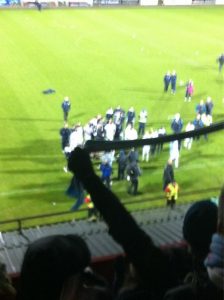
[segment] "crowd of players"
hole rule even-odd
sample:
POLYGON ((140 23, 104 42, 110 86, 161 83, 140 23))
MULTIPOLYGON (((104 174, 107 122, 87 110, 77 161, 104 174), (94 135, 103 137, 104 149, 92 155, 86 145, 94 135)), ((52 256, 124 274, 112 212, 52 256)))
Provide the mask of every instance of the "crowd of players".
MULTIPOLYGON (((91 119, 83 127, 80 123, 76 123, 71 129, 68 125, 68 117, 71 107, 71 103, 69 97, 65 97, 62 104, 62 108, 64 116, 64 126, 60 131, 62 146, 62 150, 67 160, 71 152, 78 146, 84 146, 88 140, 105 141, 116 141, 155 138, 165 136, 167 133, 164 125, 157 129, 146 129, 148 118, 148 111, 144 108, 137 114, 134 107, 130 107, 127 112, 120 106, 114 108, 110 107, 103 116, 99 114, 91 119)), ((138 164, 139 160, 139 155, 137 149, 132 149, 128 154, 122 149, 115 157, 115 151, 100 153, 101 164, 99 168, 102 174, 102 179, 109 189, 112 183, 111 181, 112 167, 113 162, 117 160, 118 166, 118 172, 117 177, 119 181, 128 178, 131 184, 129 192, 136 195, 138 188, 138 177, 142 174, 138 164)), ((172 133, 176 134, 185 130, 186 132, 205 127, 211 125, 213 120, 212 116, 214 104, 211 97, 209 95, 204 102, 203 98, 195 107, 195 118, 188 122, 184 129, 184 123, 179 113, 176 113, 170 124, 172 133)), ((174 141, 170 143, 169 159, 174 163, 175 168, 179 168, 179 159, 182 146, 188 150, 192 148, 193 138, 186 138, 183 142, 179 141, 174 141)), ((163 79, 164 85, 164 92, 176 93, 177 79, 177 75, 176 71, 167 71, 163 79)), ((158 144, 154 145, 147 145, 143 146, 141 155, 142 161, 148 162, 150 157, 161 152, 163 148, 163 144, 158 144)), ((194 91, 194 85, 193 80, 189 79, 187 83, 180 82, 180 86, 186 85, 184 101, 191 101, 194 91)), ((224 56, 222 53, 217 60, 219 64, 219 72, 221 72, 224 62, 224 56)), ((199 140, 201 136, 197 136, 194 140, 199 140)), ((203 136, 207 141, 207 134, 203 136)), ((64 167, 64 171, 67 172, 67 167, 64 167)))
MULTIPOLYGON (((67 96, 61 105, 64 112, 64 117, 65 125, 60 131, 62 143, 62 150, 67 159, 71 152, 75 147, 84 145, 88 140, 105 141, 114 141, 129 140, 155 138, 166 135, 166 129, 162 126, 157 130, 151 129, 150 131, 146 130, 146 127, 148 115, 147 110, 143 108, 138 115, 132 106, 126 111, 118 105, 115 109, 111 107, 107 110, 104 117, 102 115, 98 115, 93 118, 83 126, 78 122, 73 128, 69 128, 67 121, 68 115, 71 105, 67 96), (134 128, 138 122, 137 129, 134 128)), ((118 180, 122 180, 125 179, 125 171, 129 175, 129 179, 131 183, 130 188, 130 193, 137 194, 138 177, 141 173, 138 165, 139 157, 137 150, 133 149, 128 153, 125 153, 122 149, 117 156, 118 168, 118 180)), ((110 151, 108 152, 100 153, 100 158, 102 162, 100 166, 100 170, 102 173, 102 179, 109 189, 111 184, 112 164, 116 159, 115 156, 115 151, 110 151)), ((161 151, 162 149, 162 144, 155 146, 144 145, 142 152, 142 160, 149 161, 149 156, 161 151)), ((67 171, 66 166, 63 170, 67 171)))

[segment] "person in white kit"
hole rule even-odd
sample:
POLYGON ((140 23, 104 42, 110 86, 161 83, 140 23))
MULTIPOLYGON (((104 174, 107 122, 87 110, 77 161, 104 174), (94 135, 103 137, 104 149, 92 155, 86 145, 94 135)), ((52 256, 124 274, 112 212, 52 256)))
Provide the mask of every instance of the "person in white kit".
POLYGON ((106 140, 111 141, 115 140, 114 139, 114 137, 116 130, 116 125, 114 124, 112 119, 110 119, 108 123, 105 126, 105 136, 106 140))
MULTIPOLYGON (((142 149, 142 161, 144 161, 148 162, 149 160, 150 149, 150 145, 144 145, 142 149)), ((146 131, 143 137, 143 139, 147 139, 151 138, 151 136, 149 132, 147 131, 146 131)))
POLYGON ((148 115, 146 110, 144 109, 142 109, 139 115, 139 122, 138 133, 139 137, 141 135, 143 136, 145 132, 145 128, 147 120, 148 115))
POLYGON ((173 162, 174 161, 175 168, 178 168, 179 166, 179 153, 178 140, 176 140, 170 143, 170 158, 173 162))
POLYGON ((125 130, 124 137, 125 140, 133 140, 138 139, 138 135, 136 130, 133 126, 132 124, 128 124, 125 130))
POLYGON ((69 146, 70 150, 70 152, 74 150, 77 146, 82 146, 83 144, 83 129, 80 123, 78 123, 75 127, 70 136, 69 146))

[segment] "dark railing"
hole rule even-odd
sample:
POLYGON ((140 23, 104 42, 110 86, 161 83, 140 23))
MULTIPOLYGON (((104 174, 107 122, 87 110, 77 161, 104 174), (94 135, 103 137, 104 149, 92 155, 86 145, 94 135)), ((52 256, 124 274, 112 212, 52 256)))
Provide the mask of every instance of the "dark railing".
MULTIPOLYGON (((13 229, 20 231, 18 232, 22 232, 23 226, 23 222, 26 221, 37 219, 42 219, 48 217, 53 217, 72 214, 79 212, 86 212, 89 210, 86 208, 82 208, 78 210, 74 212, 75 211, 64 211, 53 213, 42 214, 36 215, 17 218, 10 219, 2 221, 0 221, 0 225, 3 225, 13 223, 17 223, 17 227, 13 229)), ((220 187, 215 187, 208 189, 191 191, 187 192, 184 192, 180 195, 184 196, 188 196, 191 195, 191 196, 199 194, 205 192, 215 192, 219 193, 220 187)), ((161 195, 156 197, 150 198, 149 196, 147 199, 143 199, 142 198, 141 203, 147 203, 155 201, 160 200, 162 199, 161 195)), ((137 199, 133 201, 128 201, 124 203, 122 203, 126 206, 130 205, 139 204, 139 199, 137 199)), ((192 202, 196 200, 198 200, 194 198, 187 201, 178 202, 182 204, 192 202)), ((151 206, 150 209, 155 208, 155 206, 151 206)), ((43 225, 45 224, 40 224, 43 225)))

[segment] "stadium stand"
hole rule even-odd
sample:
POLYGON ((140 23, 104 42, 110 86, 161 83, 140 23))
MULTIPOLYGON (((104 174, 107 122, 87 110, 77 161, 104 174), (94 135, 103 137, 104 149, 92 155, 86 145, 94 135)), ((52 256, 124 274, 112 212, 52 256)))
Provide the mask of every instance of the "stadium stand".
MULTIPOLYGON (((84 238, 91 252, 93 263, 110 260, 123 253, 123 249, 111 238, 107 231, 107 227, 103 221, 91 222, 84 220, 55 224, 32 228, 23 229, 21 233, 17 231, 5 232, 1 233, 0 238, 0 253, 7 267, 7 272, 11 274, 19 273, 23 257, 28 244, 42 237, 57 234, 78 234, 84 238)), ((173 210, 165 208, 160 208, 135 212, 133 215, 137 222, 153 239, 156 245, 163 247, 178 246, 184 245, 182 241, 182 231, 181 231, 184 215, 190 204, 186 204, 184 205, 179 205, 173 210)))
MULTIPOLYGON (((51 8, 58 7, 59 3, 59 1, 55 0, 45 0, 41 1, 37 1, 41 4, 42 7, 46 7, 51 8)), ((27 8, 36 8, 36 6, 35 1, 23 0, 21 0, 20 3, 22 7, 27 8)))

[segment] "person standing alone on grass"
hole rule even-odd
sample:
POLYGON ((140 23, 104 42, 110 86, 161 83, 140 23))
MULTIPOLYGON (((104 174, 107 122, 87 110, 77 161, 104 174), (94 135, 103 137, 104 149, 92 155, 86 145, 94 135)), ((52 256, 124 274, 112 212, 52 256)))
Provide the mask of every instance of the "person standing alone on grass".
POLYGON ((64 115, 64 121, 67 122, 69 112, 71 108, 71 104, 69 98, 70 97, 65 97, 63 103, 62 101, 62 105, 61 105, 64 115))
POLYGON ((217 59, 217 61, 219 65, 219 72, 221 73, 224 63, 224 53, 222 53, 217 59))

